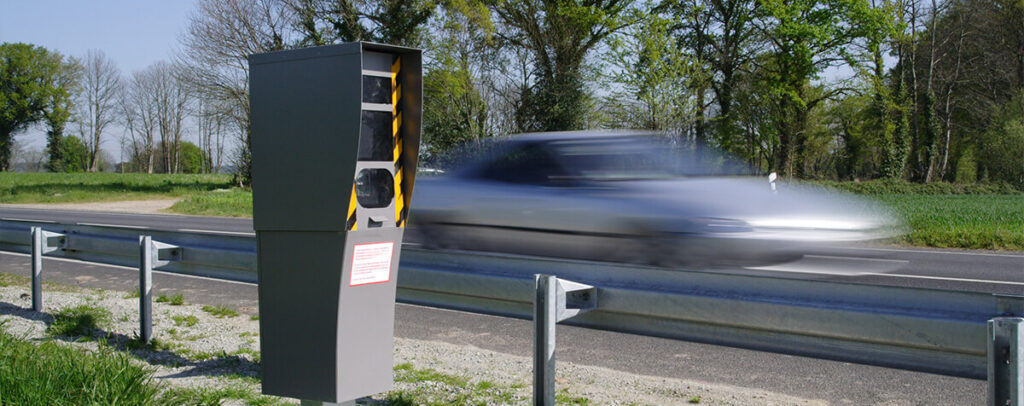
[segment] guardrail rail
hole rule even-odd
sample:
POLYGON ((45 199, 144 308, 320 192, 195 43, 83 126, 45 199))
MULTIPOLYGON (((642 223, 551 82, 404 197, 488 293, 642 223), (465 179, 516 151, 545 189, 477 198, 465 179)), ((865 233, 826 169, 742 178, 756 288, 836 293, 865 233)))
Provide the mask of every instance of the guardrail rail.
MULTIPOLYGON (((988 380, 990 405, 1024 405, 1024 317, 1024 297, 918 288, 869 285, 822 280, 798 280, 766 276, 664 269, 631 265, 467 252, 433 251, 404 246, 400 266, 397 301, 528 319, 533 317, 535 274, 548 274, 595 287, 600 300, 597 308, 564 322, 571 325, 813 357, 988 380)), ((256 264, 256 242, 254 237, 16 221, 0 221, 0 250, 28 253, 31 249, 30 227, 64 235, 61 248, 47 255, 130 267, 139 264, 139 234, 179 248, 176 260, 161 265, 163 271, 257 283, 256 264)))

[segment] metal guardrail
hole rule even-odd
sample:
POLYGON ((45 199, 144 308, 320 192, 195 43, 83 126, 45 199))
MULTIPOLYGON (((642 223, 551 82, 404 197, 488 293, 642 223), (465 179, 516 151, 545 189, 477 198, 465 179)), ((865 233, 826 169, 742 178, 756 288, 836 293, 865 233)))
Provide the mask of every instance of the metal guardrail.
MULTIPOLYGON (((534 274, 548 274, 596 287, 600 301, 596 309, 568 320, 565 324, 829 359, 978 379, 1005 380, 1019 399, 1024 383, 1016 366, 1005 373, 989 373, 992 362, 1020 364, 1019 331, 1007 339, 989 321, 1004 316, 1016 320, 1024 315, 1024 297, 916 288, 868 285, 820 280, 803 280, 723 273, 673 270, 617 264, 463 252, 443 252, 404 247, 398 282, 398 301, 531 319, 533 315, 534 274), (1008 341, 1007 350, 989 350, 990 343, 1008 341), (992 374, 1011 374, 1008 378, 992 374)), ((65 235, 64 248, 48 255, 132 267, 138 263, 138 236, 144 230, 28 222, 0 221, 0 250, 29 252, 29 228, 35 226, 65 235)), ((180 259, 159 269, 166 271, 256 283, 256 243, 254 237, 145 230, 153 239, 181 247, 180 259)))

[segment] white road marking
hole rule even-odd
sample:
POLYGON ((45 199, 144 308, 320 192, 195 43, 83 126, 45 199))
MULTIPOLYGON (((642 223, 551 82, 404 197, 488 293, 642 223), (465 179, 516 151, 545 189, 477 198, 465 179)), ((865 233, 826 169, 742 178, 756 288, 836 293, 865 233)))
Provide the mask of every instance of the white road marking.
POLYGON ((835 247, 840 249, 855 250, 881 251, 888 252, 903 252, 908 253, 931 254, 961 255, 976 256, 985 256, 1000 257, 1019 258, 1024 259, 1024 255, 1006 254, 971 252, 941 251, 937 250, 917 250, 907 249, 885 248, 863 247, 835 247))
POLYGON ((223 231, 213 230, 191 229, 180 229, 177 231, 186 232, 211 233, 216 234, 237 235, 248 236, 255 236, 255 233, 243 232, 237 232, 223 231))
POLYGON ((48 220, 37 220, 31 219, 9 218, 0 218, 0 220, 9 221, 31 222, 35 222, 53 224, 57 223, 56 221, 48 220))
POLYGON ((872 261, 884 263, 907 263, 910 261, 904 260, 897 260, 883 259, 871 258, 849 257, 838 256, 816 255, 805 255, 804 258, 816 258, 836 260, 859 261, 872 261))
POLYGON ((935 276, 912 275, 900 274, 871 273, 866 273, 861 275, 880 276, 903 278, 938 280, 961 282, 986 283, 1001 284, 1009 285, 1024 286, 1024 282, 999 281, 993 280, 968 279, 964 278, 939 277, 935 276))
POLYGON ((75 224, 86 226, 108 227, 115 228, 143 229, 149 229, 149 227, 143 226, 121 225, 112 224, 94 223, 77 223, 75 224))
MULTIPOLYGON (((93 262, 70 258, 44 256, 47 261, 53 260, 63 262, 102 266, 125 270, 139 271, 138 267, 133 267, 93 262)), ((256 283, 223 279, 164 271, 154 269, 152 273, 157 273, 182 277, 205 280, 255 286, 256 283)), ((12 252, 0 251, 0 255, 7 255, 25 257, 31 257, 31 254, 28 254, 12 252)))
POLYGON ((866 258, 831 256, 807 255, 798 260, 786 263, 755 267, 748 267, 748 269, 781 272, 854 276, 867 274, 878 273, 895 270, 906 264, 910 261, 866 258))

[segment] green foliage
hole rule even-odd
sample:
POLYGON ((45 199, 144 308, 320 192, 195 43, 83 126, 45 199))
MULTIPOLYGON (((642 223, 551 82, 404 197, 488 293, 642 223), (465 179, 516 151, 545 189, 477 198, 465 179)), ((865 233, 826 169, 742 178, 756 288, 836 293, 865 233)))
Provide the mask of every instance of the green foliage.
POLYGON ((0 203, 54 203, 143 199, 174 197, 229 187, 230 175, 139 174, 93 173, 66 174, 54 173, 6 173, 0 179, 0 203))
POLYGON ((1 43, 0 48, 0 171, 6 171, 10 163, 14 134, 43 119, 48 111, 54 108, 65 108, 68 102, 69 94, 60 81, 64 62, 61 55, 42 47, 19 43, 1 43))
POLYGON ((849 57, 847 47, 857 39, 883 29, 886 20, 884 13, 870 7, 867 0, 758 0, 759 16, 766 28, 765 33, 772 47, 770 63, 765 64, 768 90, 778 105, 779 114, 775 119, 780 135, 780 148, 776 151, 778 170, 785 174, 802 176, 806 173, 803 164, 806 126, 810 111, 822 100, 831 96, 828 92, 815 96, 807 91, 812 81, 838 57, 849 57))
POLYGON ((289 5, 297 17, 294 23, 297 30, 303 37, 298 46, 317 46, 340 42, 367 41, 407 46, 418 46, 422 43, 423 26, 433 14, 439 2, 431 0, 389 0, 373 2, 365 2, 318 0, 307 1, 293 2, 289 5))
POLYGON ((1019 187, 1024 187, 1024 93, 1003 107, 996 117, 991 127, 982 136, 978 143, 979 147, 978 160, 983 163, 980 167, 985 171, 984 176, 991 181, 1011 182, 1019 187))
POLYGON ((428 161, 442 155, 453 147, 465 141, 484 138, 492 135, 488 120, 491 107, 484 97, 485 86, 482 69, 495 56, 493 26, 488 9, 482 2, 474 0, 459 0, 442 3, 429 28, 436 34, 428 39, 427 47, 432 51, 423 80, 423 136, 421 144, 421 155, 428 161))
POLYGON ((631 23, 624 12, 633 4, 632 0, 561 1, 551 0, 495 0, 489 4, 508 32, 502 35, 506 43, 530 54, 535 65, 534 81, 532 86, 523 89, 515 112, 517 128, 522 131, 553 131, 582 129, 588 96, 584 91, 583 66, 588 53, 606 37, 631 23))
POLYGON ((53 320, 46 330, 47 334, 55 336, 61 336, 72 337, 79 336, 90 337, 100 330, 102 325, 109 322, 111 317, 110 312, 105 309, 88 305, 81 305, 72 308, 68 308, 60 310, 53 314, 53 320))
POLYGON ((202 307, 202 310, 218 318, 223 318, 227 317, 230 318, 237 317, 238 313, 234 310, 225 306, 215 306, 207 305, 202 307))
POLYGON ((182 142, 180 146, 180 169, 181 173, 193 174, 196 173, 203 173, 208 166, 205 155, 201 149, 196 145, 190 142, 182 142))
POLYGON ((622 88, 606 98, 605 103, 612 108, 610 127, 635 128, 681 133, 691 107, 688 98, 687 78, 693 75, 693 63, 676 44, 676 40, 670 31, 673 23, 670 19, 655 14, 649 16, 609 39, 610 50, 604 58, 612 68, 608 80, 622 88))
POLYGON ((133 363, 128 357, 103 347, 97 352, 87 352, 65 346, 55 342, 44 342, 38 345, 12 336, 4 331, 0 323, 0 404, 9 405, 104 405, 121 404, 144 405, 181 403, 165 403, 158 400, 160 387, 153 382, 150 371, 133 363))
POLYGON ((86 172, 89 168, 89 156, 88 149, 78 137, 70 136, 62 136, 57 148, 60 150, 60 164, 52 166, 61 168, 63 172, 86 172))
POLYGON ((487 105, 478 90, 474 85, 475 81, 468 69, 449 59, 444 58, 437 62, 446 66, 433 69, 424 76, 423 151, 429 156, 438 156, 448 151, 455 146, 469 140, 484 138, 489 136, 486 126, 487 114, 487 105))

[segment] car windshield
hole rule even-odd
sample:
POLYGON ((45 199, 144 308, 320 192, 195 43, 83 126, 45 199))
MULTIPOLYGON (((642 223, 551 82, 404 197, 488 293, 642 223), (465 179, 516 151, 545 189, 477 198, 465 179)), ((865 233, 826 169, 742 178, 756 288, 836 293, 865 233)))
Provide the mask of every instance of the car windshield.
POLYGON ((634 136, 627 137, 562 140, 548 142, 546 147, 569 175, 578 179, 596 181, 655 179, 678 177, 709 176, 748 176, 754 174, 740 162, 705 149, 699 152, 690 145, 668 137, 658 136, 634 136))

